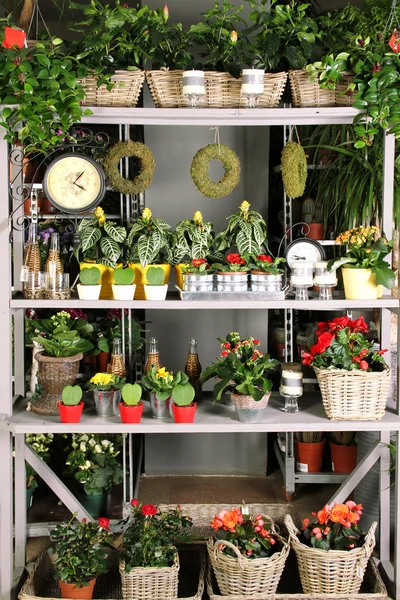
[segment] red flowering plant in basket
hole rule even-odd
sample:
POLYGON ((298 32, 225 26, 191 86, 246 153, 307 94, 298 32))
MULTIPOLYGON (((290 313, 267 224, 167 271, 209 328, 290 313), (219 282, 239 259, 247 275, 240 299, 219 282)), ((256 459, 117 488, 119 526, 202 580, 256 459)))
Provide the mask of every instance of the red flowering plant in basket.
POLYGON ((359 522, 363 510, 363 506, 352 501, 348 501, 344 504, 334 504, 331 508, 327 505, 317 513, 313 512, 312 515, 318 519, 312 523, 309 518, 303 519, 303 530, 302 534, 307 544, 315 548, 326 550, 350 550, 357 547, 361 547, 364 543, 365 535, 359 526, 359 522))
POLYGON ((318 323, 317 336, 317 341, 311 348, 309 352, 303 352, 303 364, 323 369, 341 369, 351 371, 355 370, 379 372, 385 370, 386 364, 383 355, 387 350, 376 350, 373 342, 368 340, 365 335, 369 333, 369 329, 362 316, 356 320, 352 320, 348 317, 344 316, 325 322, 318 323))

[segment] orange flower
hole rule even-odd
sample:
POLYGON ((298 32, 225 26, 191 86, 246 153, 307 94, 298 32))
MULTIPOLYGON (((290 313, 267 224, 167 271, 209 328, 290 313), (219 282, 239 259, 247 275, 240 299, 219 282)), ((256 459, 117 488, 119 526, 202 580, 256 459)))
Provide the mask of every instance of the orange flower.
POLYGON ((344 504, 337 504, 332 507, 330 517, 332 522, 336 523, 337 522, 344 524, 348 523, 349 518, 349 514, 350 512, 348 507, 344 504))
POLYGON ((223 518, 223 525, 233 533, 238 522, 238 517, 237 513, 233 510, 231 511, 227 511, 223 518))
POLYGON ((216 516, 215 516, 213 520, 210 524, 211 527, 214 531, 218 531, 223 525, 222 521, 216 516))
POLYGON ((321 525, 327 523, 328 520, 330 515, 329 514, 329 509, 327 505, 325 505, 325 507, 317 513, 318 521, 321 525))
POLYGON ((310 520, 309 518, 304 518, 302 524, 303 522, 303 528, 305 529, 309 526, 310 520))

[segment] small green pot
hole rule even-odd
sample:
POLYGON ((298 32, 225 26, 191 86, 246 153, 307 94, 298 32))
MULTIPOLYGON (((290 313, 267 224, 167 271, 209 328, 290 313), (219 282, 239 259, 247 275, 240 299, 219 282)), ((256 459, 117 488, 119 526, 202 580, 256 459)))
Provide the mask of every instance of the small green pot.
POLYGON ((107 510, 107 504, 108 500, 109 492, 105 492, 100 494, 88 495, 87 494, 78 492, 76 496, 79 501, 91 516, 95 518, 102 517, 106 516, 107 510))

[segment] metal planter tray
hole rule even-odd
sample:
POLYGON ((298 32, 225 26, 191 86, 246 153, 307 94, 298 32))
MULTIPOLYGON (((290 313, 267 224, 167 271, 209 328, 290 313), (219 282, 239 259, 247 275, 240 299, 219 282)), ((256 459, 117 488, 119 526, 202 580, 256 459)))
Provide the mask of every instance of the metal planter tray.
POLYGON ((288 286, 279 291, 269 292, 254 292, 250 291, 244 292, 221 292, 217 291, 203 292, 192 292, 184 291, 177 286, 175 286, 179 293, 181 300, 186 301, 191 301, 195 300, 208 301, 229 300, 234 301, 254 301, 277 300, 284 300, 288 292, 289 288, 288 286))

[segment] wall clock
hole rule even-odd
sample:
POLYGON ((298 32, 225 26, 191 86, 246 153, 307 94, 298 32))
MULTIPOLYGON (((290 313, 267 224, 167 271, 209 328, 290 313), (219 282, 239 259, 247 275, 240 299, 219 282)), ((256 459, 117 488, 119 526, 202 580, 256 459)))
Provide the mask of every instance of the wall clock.
POLYGON ((285 253, 286 262, 291 269, 293 262, 297 261, 301 261, 313 263, 325 260, 326 256, 323 246, 314 240, 305 237, 296 239, 287 246, 285 253))
POLYGON ((68 153, 60 156, 51 162, 45 173, 43 181, 43 188, 46 196, 55 208, 66 213, 77 213, 89 211, 98 205, 103 198, 106 190, 105 176, 102 167, 88 156, 74 153, 68 153))

